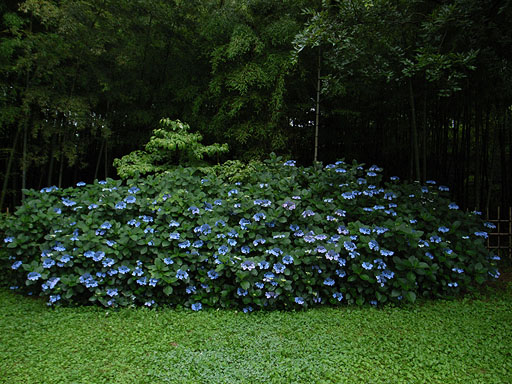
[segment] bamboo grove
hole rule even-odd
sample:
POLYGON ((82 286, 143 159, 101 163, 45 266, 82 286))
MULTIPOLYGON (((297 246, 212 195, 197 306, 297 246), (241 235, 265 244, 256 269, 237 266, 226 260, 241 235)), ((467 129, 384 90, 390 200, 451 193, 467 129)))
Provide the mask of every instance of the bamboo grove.
POLYGON ((20 203, 23 189, 73 185, 77 182, 116 176, 112 161, 142 147, 163 117, 182 120, 203 136, 205 144, 228 143, 230 151, 217 161, 261 159, 274 152, 307 165, 317 160, 325 163, 340 158, 382 166, 386 172, 405 179, 425 181, 431 178, 452 187, 453 199, 467 209, 482 209, 511 204, 512 188, 512 3, 508 0, 324 0, 172 0, 29 0, 21 2, 8 0, 0 4, 0 161, 1 211, 20 203))

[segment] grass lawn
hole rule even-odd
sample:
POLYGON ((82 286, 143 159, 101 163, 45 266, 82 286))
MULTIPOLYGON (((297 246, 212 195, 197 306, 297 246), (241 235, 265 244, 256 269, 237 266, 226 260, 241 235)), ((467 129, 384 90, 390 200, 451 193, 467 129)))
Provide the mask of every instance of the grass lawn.
POLYGON ((0 383, 309 383, 512 383, 512 284, 479 298, 451 301, 429 302, 405 308, 388 308, 382 309, 349 307, 316 309, 303 312, 272 312, 247 314, 225 310, 213 311, 125 309, 113 311, 90 307, 49 309, 41 300, 16 295, 5 289, 0 289, 0 383))

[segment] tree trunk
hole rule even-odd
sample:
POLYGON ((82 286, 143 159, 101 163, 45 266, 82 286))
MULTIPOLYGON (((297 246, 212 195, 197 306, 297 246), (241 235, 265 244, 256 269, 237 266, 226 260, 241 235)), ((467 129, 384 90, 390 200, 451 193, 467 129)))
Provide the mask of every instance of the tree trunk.
POLYGON ((103 153, 105 142, 105 140, 102 140, 100 150, 99 152, 94 175, 94 179, 95 181, 98 177, 98 174, 101 161, 103 153))
POLYGON ((21 133, 21 127, 19 126, 16 132, 15 138, 14 139, 13 146, 11 150, 7 164, 2 190, 0 198, 0 213, 4 207, 4 203, 7 192, 8 182, 9 181, 12 168, 12 164, 13 162, 17 144, 19 137, 21 133))
POLYGON ((416 180, 421 181, 420 169, 419 156, 418 139, 416 118, 416 114, 412 81, 409 77, 409 97, 411 112, 411 132, 412 146, 413 152, 412 156, 414 164, 415 176, 416 180))
POLYGON ((422 181, 425 182, 427 177, 427 149, 426 151, 427 145, 427 132, 426 134, 427 128, 427 92, 425 88, 425 92, 423 100, 423 106, 422 129, 422 160, 423 170, 422 174, 423 178, 422 181))
POLYGON ((316 102, 316 108, 315 114, 316 112, 315 125, 315 132, 314 153, 314 163, 318 162, 318 146, 319 124, 320 94, 321 88, 320 90, 321 84, 321 52, 319 47, 318 52, 317 75, 317 79, 316 102))

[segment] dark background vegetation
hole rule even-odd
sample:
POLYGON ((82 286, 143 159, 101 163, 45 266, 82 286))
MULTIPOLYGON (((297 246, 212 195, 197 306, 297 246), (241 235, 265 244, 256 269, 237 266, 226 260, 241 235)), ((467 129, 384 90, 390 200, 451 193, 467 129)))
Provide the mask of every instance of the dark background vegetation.
POLYGON ((506 0, 337 0, 325 1, 289 0, 28 0, 23 2, 6 0, 0 3, 0 211, 16 206, 22 198, 22 188, 39 188, 50 185, 69 186, 80 180, 90 182, 96 178, 116 177, 113 160, 143 146, 162 117, 182 120, 204 136, 204 143, 228 143, 231 151, 220 160, 265 158, 273 151, 309 166, 314 160, 316 95, 319 72, 321 79, 318 160, 326 163, 342 158, 383 166, 386 173, 413 180, 433 179, 452 188, 453 197, 463 208, 482 209, 511 205, 512 171, 512 3, 506 0))

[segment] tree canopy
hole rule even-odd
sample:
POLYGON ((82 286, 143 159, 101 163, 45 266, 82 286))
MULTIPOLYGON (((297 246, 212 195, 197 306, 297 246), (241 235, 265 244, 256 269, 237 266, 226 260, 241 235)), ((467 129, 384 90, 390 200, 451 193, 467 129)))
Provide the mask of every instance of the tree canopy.
MULTIPOLYGON (((207 146, 225 142, 230 150, 222 159, 244 160, 261 159, 273 152, 293 158, 306 165, 314 161, 315 125, 318 120, 318 160, 325 162, 340 158, 378 164, 401 177, 416 180, 436 179, 453 187, 454 198, 463 206, 472 209, 511 204, 512 188, 512 69, 512 8, 510 0, 354 0, 294 1, 258 0, 120 1, 100 0, 7 0, 0 5, 0 135, 2 142, 0 153, 1 211, 20 202, 22 188, 38 188, 54 184, 61 186, 116 175, 112 161, 144 148, 164 117, 189 123, 207 146)), ((161 151, 158 145, 137 154, 161 151)))

